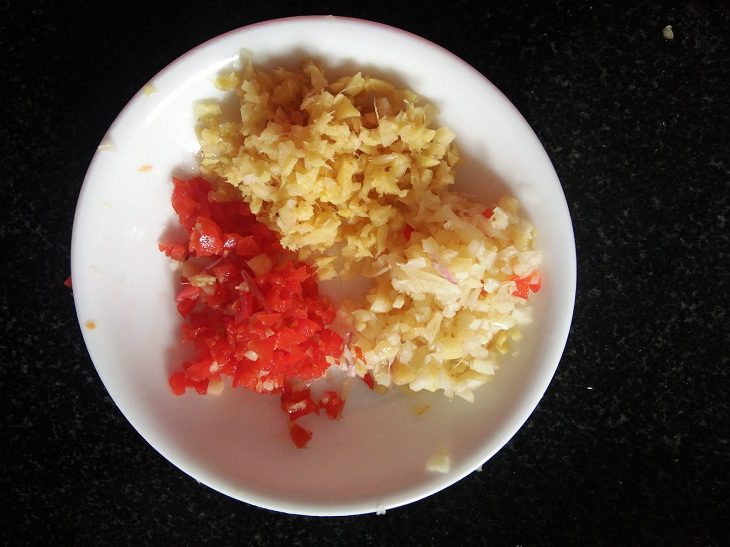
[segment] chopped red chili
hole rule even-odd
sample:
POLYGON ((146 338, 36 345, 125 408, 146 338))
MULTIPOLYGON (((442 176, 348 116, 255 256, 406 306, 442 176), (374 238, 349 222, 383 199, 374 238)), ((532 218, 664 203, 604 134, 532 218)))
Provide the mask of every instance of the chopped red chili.
POLYGON ((409 241, 412 234, 414 230, 414 228, 408 224, 406 224, 403 230, 403 234, 407 242, 408 241, 409 241))
POLYGON ((361 348, 358 346, 354 346, 354 351, 355 355, 358 359, 364 363, 365 363, 365 358, 361 348))
POLYGON ((175 395, 183 395, 185 391, 186 383, 185 373, 181 371, 177 371, 170 376, 169 381, 170 386, 172 390, 175 395))
POLYGON ((370 372, 368 372, 361 378, 372 391, 374 388, 375 383, 374 378, 370 372))
POLYGON ((292 424, 290 427, 290 435, 292 440, 297 448, 305 448, 308 443, 312 437, 312 433, 304 428, 297 424, 292 424))
MULTIPOLYGON (((327 392, 325 399, 317 404, 308 389, 294 390, 287 386, 293 381, 308 382, 321 377, 332 361, 340 358, 344 345, 342 337, 327 326, 334 321, 336 313, 330 302, 319 294, 314 270, 283 249, 274 233, 256 220, 245 203, 239 201, 221 202, 207 199, 212 186, 202 178, 186 180, 175 178, 172 204, 189 239, 187 246, 160 244, 159 249, 172 259, 184 261, 182 286, 176 296, 178 313, 185 319, 181 331, 181 341, 193 343, 195 356, 169 377, 172 392, 181 396, 188 387, 201 394, 207 393, 209 382, 230 376, 234 387, 243 387, 260 393, 281 394, 281 406, 292 422, 303 416, 323 410, 334 420, 340 415, 344 403, 335 392, 327 392)), ((312 434, 297 425, 291 425, 292 439, 299 448, 305 446, 312 434)))
POLYGON ((188 251, 185 245, 179 244, 175 244, 173 245, 161 243, 158 246, 160 251, 164 253, 167 256, 175 260, 182 261, 186 260, 188 256, 188 251))
POLYGON ((541 280, 538 274, 533 274, 533 275, 524 277, 512 276, 511 280, 515 281, 516 287, 512 294, 513 295, 527 300, 530 291, 535 293, 539 291, 541 287, 541 280))
POLYGON ((337 420, 341 415, 344 406, 344 402, 340 397, 338 393, 334 391, 326 391, 322 397, 319 404, 320 408, 324 409, 326 414, 330 419, 337 420))
POLYGON ((317 404, 312 399, 310 390, 307 388, 300 391, 292 391, 288 389, 283 389, 281 395, 281 409, 288 413, 290 421, 294 421, 303 416, 313 413, 317 413, 319 409, 317 404))

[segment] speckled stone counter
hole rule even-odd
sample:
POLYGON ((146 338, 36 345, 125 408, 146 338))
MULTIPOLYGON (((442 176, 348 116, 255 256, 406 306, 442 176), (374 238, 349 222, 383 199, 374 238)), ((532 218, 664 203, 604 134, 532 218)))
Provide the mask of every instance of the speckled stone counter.
POLYGON ((75 544, 436 545, 460 542, 470 545, 719 545, 727 542, 720 517, 730 515, 728 437, 728 237, 730 162, 730 8, 726 2, 600 3, 557 1, 541 3, 372 4, 355 11, 334 3, 200 2, 96 3, 6 2, 0 5, 2 101, 0 136, 3 158, 0 240, 5 261, 0 299, 0 406, 3 509, 0 513, 0 538, 7 544, 75 544), (109 399, 84 348, 70 293, 61 283, 69 273, 70 238, 75 204, 86 169, 100 139, 126 101, 159 70, 186 50, 220 33, 259 20, 306 13, 333 13, 377 20, 412 31, 446 47, 480 70, 508 96, 537 132, 556 167, 571 211, 577 244, 579 285, 573 327, 559 370, 543 400, 521 431, 478 472, 426 500, 381 515, 324 519, 289 516, 255 508, 220 495, 181 473, 144 442, 109 399), (672 40, 661 32, 671 24, 672 40))

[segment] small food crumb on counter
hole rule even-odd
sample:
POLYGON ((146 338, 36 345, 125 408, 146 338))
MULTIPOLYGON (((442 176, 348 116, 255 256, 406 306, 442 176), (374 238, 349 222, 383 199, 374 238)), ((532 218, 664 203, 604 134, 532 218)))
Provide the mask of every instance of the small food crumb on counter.
POLYGON ((112 139, 108 135, 103 138, 101 142, 97 148, 100 151, 116 151, 116 145, 112 139))
POLYGON ((667 25, 662 29, 662 33, 663 37, 667 40, 672 40, 674 39, 674 35, 672 25, 667 25))

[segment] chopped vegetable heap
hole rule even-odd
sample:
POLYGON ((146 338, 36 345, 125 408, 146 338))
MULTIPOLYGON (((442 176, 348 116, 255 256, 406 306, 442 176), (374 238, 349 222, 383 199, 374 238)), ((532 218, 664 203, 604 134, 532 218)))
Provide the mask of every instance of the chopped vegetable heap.
MULTIPOLYGON (((186 320, 182 327, 182 340, 194 343, 196 356, 183 364, 183 370, 172 374, 169 382, 174 393, 181 395, 189 387, 200 393, 220 393, 223 388, 222 377, 231 376, 233 387, 241 386, 262 393, 281 393, 282 408, 287 411, 292 421, 312 411, 320 411, 306 390, 295 390, 288 382, 304 382, 321 377, 329 366, 328 359, 338 358, 342 351, 343 339, 327 326, 335 319, 335 310, 319 294, 314 270, 283 251, 275 234, 256 220, 245 203, 239 200, 217 201, 209 183, 201 178, 186 181, 175 178, 172 202, 181 224, 189 236, 188 245, 160 245, 160 249, 173 259, 182 272, 182 287, 176 296, 178 313, 186 320), (301 407, 304 401, 312 404, 303 409, 291 404, 293 400, 301 407)), ((337 397, 332 391, 322 405, 329 417, 338 418, 337 397)), ((292 438, 300 436, 292 426, 292 438)))
POLYGON ((536 292, 542 284, 536 270, 541 254, 533 249, 534 227, 517 216, 517 201, 510 198, 501 200, 498 206, 487 211, 481 206, 455 192, 440 196, 424 192, 419 208, 408 219, 411 229, 406 243, 374 260, 369 269, 375 285, 366 298, 366 306, 352 311, 355 335, 352 343, 362 350, 362 358, 356 358, 355 371, 361 376, 369 369, 378 385, 406 385, 412 390, 444 391, 447 396, 458 396, 473 402, 473 390, 487 381, 496 371, 498 356, 507 353, 508 339, 520 339, 519 327, 532 321, 527 299, 529 291, 536 292))
POLYGON ((293 421, 313 411, 337 419, 344 403, 336 392, 328 392, 317 402, 306 387, 333 364, 362 379, 371 387, 406 386, 413 391, 438 391, 473 402, 475 389, 496 373, 499 356, 507 352, 510 340, 520 340, 520 327, 532 321, 528 295, 539 290, 541 253, 535 250, 535 228, 520 216, 517 200, 506 197, 488 208, 451 189, 458 157, 453 133, 445 127, 431 127, 436 110, 410 91, 359 73, 329 82, 320 68, 307 62, 300 71, 255 71, 249 61, 243 69, 218 78, 222 89, 234 92, 240 105, 240 117, 228 118, 219 102, 197 104, 201 172, 209 180, 175 181, 173 205, 190 237, 188 245, 160 246, 182 267, 183 287, 178 296, 178 309, 184 318, 183 339, 194 343, 197 355, 169 380, 176 394, 190 387, 202 393, 222 390, 221 377, 230 375, 233 385, 280 395, 295 445, 303 447, 312 435, 293 421), (370 279, 373 285, 363 302, 345 302, 337 312, 318 293, 317 280, 355 275, 370 279))

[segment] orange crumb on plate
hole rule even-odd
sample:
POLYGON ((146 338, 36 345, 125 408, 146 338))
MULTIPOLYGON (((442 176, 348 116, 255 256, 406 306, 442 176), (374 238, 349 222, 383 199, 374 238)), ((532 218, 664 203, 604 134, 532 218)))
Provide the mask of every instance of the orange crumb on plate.
POLYGON ((412 411, 414 415, 419 416, 420 416, 426 413, 430 408, 430 404, 420 404, 412 407, 412 411))

